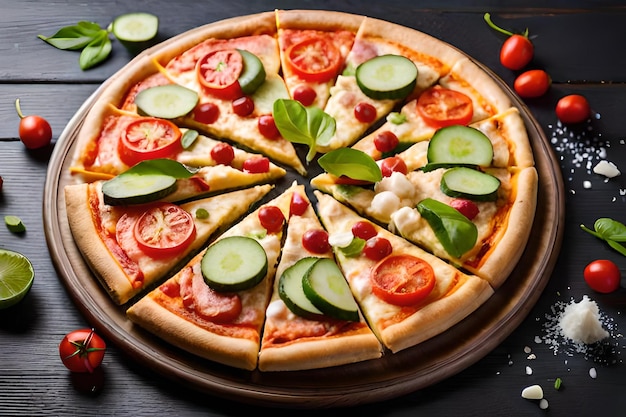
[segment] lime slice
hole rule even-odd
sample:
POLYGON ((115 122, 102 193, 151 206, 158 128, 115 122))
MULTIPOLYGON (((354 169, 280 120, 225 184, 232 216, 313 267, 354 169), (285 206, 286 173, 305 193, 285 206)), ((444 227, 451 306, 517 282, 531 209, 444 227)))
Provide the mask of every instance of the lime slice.
POLYGON ((9 231, 13 232, 14 233, 20 233, 25 232, 26 229, 20 218, 16 216, 8 215, 6 216, 5 217, 5 223, 9 231))
POLYGON ((23 255, 13 251, 0 249, 0 309, 7 308, 16 304, 21 301, 31 288, 34 278, 34 270, 30 261, 23 255))

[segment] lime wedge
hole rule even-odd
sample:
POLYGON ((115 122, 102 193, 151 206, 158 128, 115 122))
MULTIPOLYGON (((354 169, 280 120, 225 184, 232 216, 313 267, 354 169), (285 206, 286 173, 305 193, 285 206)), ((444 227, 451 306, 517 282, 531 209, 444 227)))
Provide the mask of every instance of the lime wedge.
POLYGON ((30 261, 23 254, 8 250, 0 249, 0 310, 14 305, 23 299, 30 289, 34 279, 34 270, 30 261))
POLYGON ((13 232, 14 233, 20 233, 25 232, 26 229, 20 218, 16 216, 11 215, 7 215, 4 219, 5 219, 5 223, 9 231, 13 232))

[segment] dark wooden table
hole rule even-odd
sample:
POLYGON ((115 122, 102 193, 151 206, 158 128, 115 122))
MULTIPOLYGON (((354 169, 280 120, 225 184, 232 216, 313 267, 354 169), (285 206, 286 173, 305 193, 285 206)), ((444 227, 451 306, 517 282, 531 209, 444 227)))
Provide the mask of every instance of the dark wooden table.
MULTIPOLYGON (((626 172, 626 70, 626 54, 622 53, 626 35, 626 7, 607 1, 555 1, 515 0, 502 7, 495 1, 413 1, 387 0, 376 5, 355 1, 174 1, 156 0, 135 2, 4 0, 0 6, 0 173, 5 183, 0 195, 0 220, 6 215, 20 215, 28 231, 17 236, 0 224, 0 247, 25 253, 34 264, 37 278, 28 296, 18 305, 0 312, 0 415, 168 415, 248 415, 262 411, 254 405, 200 393, 139 364, 111 343, 102 366, 104 385, 97 393, 80 392, 59 359, 57 347, 65 332, 90 325, 71 300, 49 254, 42 214, 43 197, 48 163, 57 141, 68 122, 100 84, 128 62, 133 56, 115 41, 112 56, 103 64, 86 72, 79 69, 77 53, 56 50, 35 37, 39 34, 51 35, 60 27, 91 19, 104 27, 117 15, 132 11, 148 11, 160 16, 160 37, 165 39, 195 27, 229 17, 282 8, 330 9, 374 16, 423 31, 456 46, 488 67, 511 86, 516 74, 499 65, 498 52, 503 38, 486 26, 482 14, 488 10, 498 24, 518 31, 528 27, 537 50, 531 66, 548 70, 554 83, 545 97, 525 101, 550 142, 564 178, 566 207, 561 251, 546 288, 519 327, 486 356, 458 374, 413 393, 382 402, 323 413, 370 412, 374 415, 414 416, 419 415, 475 415, 556 416, 623 415, 626 408, 626 372, 624 368, 626 288, 607 295, 593 292, 583 281, 583 269, 590 261, 603 258, 615 261, 626 277, 626 258, 578 228, 581 223, 591 226, 598 217, 610 217, 626 223, 626 183, 624 175, 608 180, 590 171, 600 159, 610 160, 626 172), (585 294, 598 303, 611 335, 600 355, 596 350, 587 355, 545 342, 545 327, 555 306, 579 299, 585 294), (19 96, 24 113, 42 115, 51 122, 54 138, 51 147, 35 151, 26 150, 18 138, 14 100, 19 96), (553 108, 560 97, 576 92, 588 97, 595 116, 582 126, 564 127, 558 123, 553 108), (521 389, 534 383, 542 386, 550 405, 547 411, 540 410, 537 402, 521 398, 521 389), (556 377, 563 379, 560 391, 553 388, 556 377), (590 368, 597 370, 597 378, 590 377, 590 368)), ((269 412, 289 416, 293 411, 278 408, 269 412)), ((300 410, 306 416, 320 411, 300 410)))

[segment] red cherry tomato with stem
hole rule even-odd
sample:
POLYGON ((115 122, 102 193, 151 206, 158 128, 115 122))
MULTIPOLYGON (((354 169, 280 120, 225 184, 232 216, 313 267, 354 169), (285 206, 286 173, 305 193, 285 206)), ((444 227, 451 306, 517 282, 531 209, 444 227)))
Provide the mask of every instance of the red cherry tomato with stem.
POLYGON ((106 349, 106 344, 102 338, 92 329, 85 328, 73 331, 67 334, 62 340, 59 345, 59 351, 60 357, 63 363, 70 371, 82 373, 87 372, 92 372, 101 365, 106 349))
POLYGON ((601 259, 593 261, 586 266, 583 273, 586 283, 595 291, 602 293, 610 293, 615 291, 620 287, 621 281, 621 273, 619 268, 613 261, 601 259))
POLYGON ((557 102, 556 109, 556 115, 561 122, 567 124, 574 124, 583 122, 590 117, 591 111, 589 103, 585 97, 581 95, 569 95, 562 98, 557 102))
POLYGON ((48 121, 41 117, 36 115, 24 116, 21 110, 20 105, 19 98, 15 100, 15 106, 17 113, 20 118, 19 129, 19 138, 28 149, 36 149, 41 148, 50 144, 52 137, 52 130, 48 121))
POLYGON ((500 51, 500 61, 503 66, 512 70, 520 70, 530 63, 534 54, 534 47, 528 36, 528 28, 522 34, 515 34, 507 30, 500 28, 491 21, 490 14, 486 13, 484 18, 488 25, 493 29, 508 36, 507 40, 503 44, 500 51))
POLYGON ((548 90, 551 84, 551 77, 543 70, 539 69, 535 69, 524 72, 517 77, 514 82, 514 89, 522 98, 536 98, 545 94, 548 90))

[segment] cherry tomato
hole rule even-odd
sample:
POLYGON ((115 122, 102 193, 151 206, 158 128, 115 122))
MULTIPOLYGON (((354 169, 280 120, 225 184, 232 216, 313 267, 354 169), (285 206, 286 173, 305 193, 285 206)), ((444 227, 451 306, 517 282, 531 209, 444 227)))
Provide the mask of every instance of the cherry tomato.
POLYGON ((584 278, 589 287, 598 292, 603 293, 610 293, 617 290, 620 286, 621 282, 621 273, 619 267, 613 262, 609 260, 595 260, 587 265, 584 270, 584 278))
POLYGON ((473 115, 473 103, 470 97, 460 92, 437 86, 425 90, 419 97, 417 103, 417 110, 426 123, 432 127, 439 128, 454 125, 466 125, 471 122, 473 115))
POLYGON ((16 110, 20 119, 19 128, 18 130, 20 139, 26 148, 31 149, 41 148, 50 144, 52 137, 52 130, 50 124, 44 118, 35 115, 25 116, 22 113, 19 102, 19 99, 16 99, 15 104, 16 110))
POLYGON ((85 372, 93 372, 102 362, 106 349, 106 344, 102 338, 95 333, 94 329, 90 329, 86 328, 73 331, 67 334, 62 340, 59 345, 59 351, 60 357, 63 363, 70 371, 82 373, 85 372))
POLYGON ((322 254, 326 253, 330 251, 331 247, 328 240, 328 234, 325 230, 317 229, 310 229, 305 232, 302 238, 302 244, 305 249, 310 252, 317 254, 322 254))
POLYGON ((174 124, 167 120, 147 117, 135 120, 128 124, 122 134, 119 143, 120 156, 123 162, 130 166, 146 159, 167 158, 172 156, 182 149, 180 139, 182 135, 180 129, 174 124))
POLYGON ((373 224, 369 222, 365 221, 358 221, 352 226, 351 230, 352 234, 356 237, 367 241, 368 240, 376 236, 377 232, 373 224))
POLYGON ((259 220, 262 226, 266 229, 268 233, 277 233, 281 231, 284 223, 285 222, 285 218, 282 212, 278 207, 274 206, 265 206, 260 208, 258 215, 259 220))
POLYGON ((573 124, 580 123, 588 119, 591 113, 590 106, 586 98, 580 95, 569 95, 562 98, 557 102, 556 109, 556 115, 561 122, 567 124, 573 124))
POLYGON ((210 152, 211 158, 218 164, 227 165, 231 165, 234 158, 234 148, 230 145, 226 143, 220 142, 213 147, 210 152))
POLYGON ((397 255, 388 257, 377 264, 373 270, 371 277, 372 289, 373 293, 388 303, 401 306, 413 305, 427 297, 431 292, 435 285, 435 276, 432 267, 425 261, 416 257, 408 255, 397 255))
POLYGON ((398 156, 392 156, 385 159, 381 161, 381 172, 383 177, 390 177, 393 172, 399 172, 406 175, 408 172, 408 168, 406 164, 402 158, 398 156))
POLYGON ((243 69, 243 59, 240 53, 235 49, 223 49, 210 52, 198 60, 196 67, 196 71, 197 77, 201 85, 210 93, 224 100, 233 100, 243 95, 238 79, 243 69))
POLYGON ((372 105, 368 103, 364 102, 359 102, 354 109, 354 114, 357 120, 363 123, 371 123, 375 121, 377 116, 376 108, 372 105))
POLYGON ((219 117, 220 111, 218 106, 214 103, 209 102, 205 102, 197 105, 193 112, 193 118, 200 123, 207 124, 212 124, 216 122, 219 117))
POLYGON ((245 117, 253 113, 255 107, 254 102, 249 96, 243 96, 233 100, 232 104, 233 112, 241 117, 245 117))
POLYGON ((514 34, 507 39, 503 44, 500 51, 500 61, 504 67, 513 70, 520 70, 523 68, 532 60, 534 52, 534 46, 527 36, 518 34, 514 34))
POLYGON ((309 202, 298 192, 293 192, 290 204, 290 215, 302 216, 305 212, 309 206, 309 202))
POLYGON ((454 208, 470 220, 473 220, 479 213, 479 209, 477 205, 473 201, 466 199, 460 198, 456 198, 458 199, 454 199, 450 202, 450 206, 454 208))
POLYGON ((341 53, 332 43, 327 40, 320 37, 313 36, 304 40, 289 47, 286 53, 289 64, 295 73, 303 80, 322 83, 330 80, 339 72, 341 65, 341 53))
POLYGON ((538 69, 537 69, 524 72, 517 77, 514 83, 514 89, 522 98, 534 98, 539 97, 545 94, 551 85, 551 78, 545 71, 538 69))
POLYGON ((258 120, 258 128, 261 134, 265 137, 269 139, 275 139, 279 137, 280 133, 275 123, 274 117, 271 115, 261 115, 258 120))
POLYGON ((397 136, 391 131, 385 130, 376 135, 374 139, 374 144, 376 149, 380 152, 390 152, 394 150, 399 144, 399 140, 397 136))
POLYGON ((316 100, 317 94, 315 90, 311 87, 307 85, 303 84, 296 87, 293 92, 293 99, 301 103, 302 105, 307 106, 311 105, 316 100))
POLYGON ((194 220, 191 214, 176 205, 169 203, 161 203, 152 206, 141 215, 135 224, 134 231, 134 236, 140 249, 149 256, 155 258, 160 258, 175 255, 179 253, 189 246, 194 240, 196 232, 194 220))
POLYGON ((363 253, 367 258, 371 260, 378 261, 391 254, 392 250, 391 244, 388 239, 380 237, 374 237, 367 240, 363 249, 363 253))
POLYGON ((269 172, 270 168, 270 160, 266 157, 252 157, 245 160, 242 167, 243 171, 247 173, 257 174, 261 173, 265 173, 269 172))

